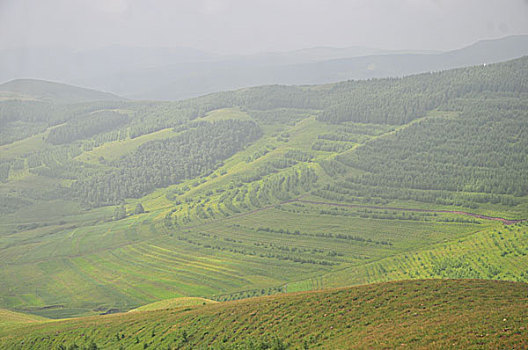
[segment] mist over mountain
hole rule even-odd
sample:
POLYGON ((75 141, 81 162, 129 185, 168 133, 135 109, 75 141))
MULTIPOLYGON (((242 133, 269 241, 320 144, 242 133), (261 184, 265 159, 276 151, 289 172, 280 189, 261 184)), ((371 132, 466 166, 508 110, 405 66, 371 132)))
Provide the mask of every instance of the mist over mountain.
POLYGON ((262 0, 155 0, 0 0, 0 350, 194 349, 243 350, 443 348, 468 349, 528 349, 526 294, 528 281, 528 0, 262 0))
POLYGON ((424 72, 491 63, 517 58, 528 54, 528 35, 518 35, 492 40, 485 40, 461 49, 445 52, 406 52, 357 47, 343 48, 321 47, 285 52, 265 53, 249 55, 217 55, 190 48, 148 48, 115 46, 99 49, 79 51, 52 48, 3 50, 0 56, 0 82, 18 78, 33 78, 58 81, 110 92, 123 96, 136 99, 177 100, 230 89, 268 84, 319 84, 345 80, 395 77, 424 72))

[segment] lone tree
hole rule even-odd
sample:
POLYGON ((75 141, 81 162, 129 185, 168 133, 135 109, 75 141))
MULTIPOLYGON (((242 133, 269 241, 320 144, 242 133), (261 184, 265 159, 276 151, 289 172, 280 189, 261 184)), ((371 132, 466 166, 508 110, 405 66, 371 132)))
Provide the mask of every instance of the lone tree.
POLYGON ((144 208, 141 203, 138 203, 136 207, 135 208, 134 213, 135 215, 144 213, 145 212, 144 208))

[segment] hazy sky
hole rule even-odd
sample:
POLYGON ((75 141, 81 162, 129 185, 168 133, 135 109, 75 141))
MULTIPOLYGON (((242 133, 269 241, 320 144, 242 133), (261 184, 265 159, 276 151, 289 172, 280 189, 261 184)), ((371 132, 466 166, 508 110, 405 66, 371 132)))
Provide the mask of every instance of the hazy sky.
POLYGON ((481 39, 502 37, 513 34, 528 34, 528 0, 235 0, 0 0, 0 48, 27 46, 61 46, 84 49, 111 45, 142 46, 192 47, 219 53, 244 53, 268 51, 281 51, 318 46, 346 47, 355 45, 391 49, 450 49, 465 46, 481 39))

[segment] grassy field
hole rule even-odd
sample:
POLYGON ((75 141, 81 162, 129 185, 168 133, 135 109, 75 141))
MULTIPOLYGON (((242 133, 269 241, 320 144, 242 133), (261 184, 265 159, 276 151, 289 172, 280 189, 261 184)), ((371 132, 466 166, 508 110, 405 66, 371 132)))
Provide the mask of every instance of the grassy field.
POLYGON ((337 216, 331 209, 327 215, 318 206, 294 202, 178 228, 169 228, 163 225, 163 209, 117 221, 111 221, 72 228, 65 224, 60 231, 54 226, 48 226, 6 237, 11 243, 3 246, 1 276, 5 283, 0 287, 3 303, 14 309, 51 317, 65 317, 83 314, 96 314, 116 310, 125 311, 158 300, 188 296, 197 296, 222 300, 236 299, 288 291, 307 290, 404 278, 443 277, 448 278, 461 277, 495 278, 526 281, 527 224, 507 226, 493 221, 479 220, 472 222, 445 222, 454 219, 466 220, 461 215, 422 213, 413 217, 386 219, 374 218, 385 211, 365 213, 359 208, 339 208, 337 216), (457 261, 464 261, 463 266, 457 268, 457 261), (448 264, 444 270, 438 270, 442 265, 448 264), (451 260, 441 259, 448 254, 451 260))
POLYGON ((171 349, 247 349, 264 348, 289 349, 382 348, 410 347, 415 349, 426 348, 461 348, 470 349, 525 348, 528 344, 526 283, 473 280, 417 280, 393 282, 315 292, 288 294, 206 305, 182 307, 167 310, 149 311, 50 322, 44 321, 29 325, 23 323, 17 328, 0 331, 0 346, 5 349, 53 349, 61 347, 95 345, 102 349, 143 349, 148 348, 171 349))

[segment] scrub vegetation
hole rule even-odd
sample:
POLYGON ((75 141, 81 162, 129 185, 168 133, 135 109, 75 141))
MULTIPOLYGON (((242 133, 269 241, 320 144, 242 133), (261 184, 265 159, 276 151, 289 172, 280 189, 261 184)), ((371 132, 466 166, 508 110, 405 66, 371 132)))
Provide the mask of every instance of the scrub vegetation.
POLYGON ((62 321, 42 321, 29 325, 22 325, 8 332, 0 332, 0 344, 3 348, 34 349, 246 349, 348 349, 409 347, 414 348, 458 348, 471 349, 494 348, 523 348, 527 346, 526 309, 526 283, 465 280, 417 280, 393 282, 348 288, 265 297, 201 306, 181 307, 165 310, 136 312, 123 314, 82 318, 62 321))

